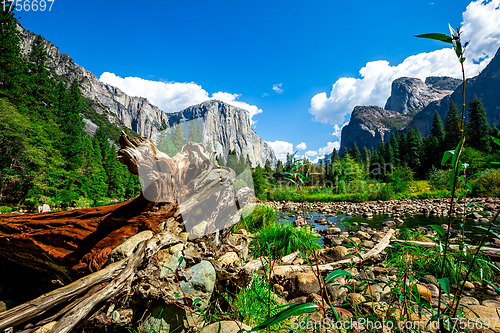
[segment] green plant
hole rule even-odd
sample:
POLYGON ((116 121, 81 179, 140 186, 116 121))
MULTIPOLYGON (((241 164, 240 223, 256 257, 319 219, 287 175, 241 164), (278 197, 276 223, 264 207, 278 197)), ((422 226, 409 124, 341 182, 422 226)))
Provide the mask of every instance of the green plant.
POLYGON ((422 230, 419 229, 415 230, 410 229, 405 227, 405 228, 400 229, 399 233, 398 238, 403 240, 420 241, 427 242, 431 241, 425 234, 422 230))
POLYGON ((249 232, 253 233, 258 231, 264 228, 272 225, 276 223, 277 219, 277 213, 276 209, 267 205, 263 204, 257 204, 255 205, 247 205, 243 208, 242 217, 238 223, 233 227, 233 231, 236 231, 240 229, 245 229, 249 232))
POLYGON ((487 169, 477 178, 471 182, 472 186, 472 194, 475 196, 491 196, 495 197, 500 195, 500 169, 487 169))
POLYGON ((444 170, 433 168, 432 168, 428 175, 428 179, 432 189, 437 190, 444 190, 449 189, 449 170, 444 170))
POLYGON ((12 207, 6 206, 0 206, 0 213, 5 214, 12 212, 12 207))
POLYGON ((450 234, 452 227, 453 218, 452 214, 455 202, 459 180, 464 181, 464 188, 465 192, 463 198, 464 211, 474 203, 466 205, 465 197, 468 191, 472 188, 471 184, 467 182, 467 169, 468 165, 462 161, 462 155, 466 138, 464 133, 465 125, 465 82, 466 84, 464 64, 465 60, 464 52, 468 44, 468 41, 462 46, 460 37, 461 33, 460 28, 456 30, 449 26, 451 36, 439 33, 433 33, 416 36, 417 37, 427 38, 441 41, 452 44, 461 66, 462 74, 462 113, 459 126, 460 134, 460 139, 457 146, 453 151, 446 151, 442 159, 441 165, 451 165, 451 172, 449 177, 450 199, 449 217, 446 233, 440 226, 435 226, 434 228, 444 240, 444 247, 442 255, 440 251, 441 261, 437 277, 442 288, 439 289, 439 297, 436 316, 432 317, 438 321, 438 331, 442 332, 457 331, 455 326, 451 327, 444 319, 449 318, 456 318, 459 307, 459 303, 464 287, 465 283, 471 274, 478 259, 481 248, 486 240, 486 236, 491 230, 492 225, 498 215, 491 219, 490 224, 486 232, 471 259, 468 259, 468 254, 462 252, 464 245, 465 214, 461 214, 462 222, 460 223, 461 231, 459 235, 459 249, 457 264, 451 271, 445 272, 449 262, 457 258, 451 255, 449 245, 450 234), (443 288, 448 295, 449 293, 449 280, 458 274, 461 278, 462 270, 464 268, 466 273, 462 280, 463 282, 459 287, 454 306, 447 314, 442 314, 441 304, 442 300, 441 296, 443 288))
MULTIPOLYGON (((234 296, 228 293, 223 294, 225 298, 239 318, 242 322, 248 325, 254 325, 266 319, 268 312, 268 306, 270 291, 268 288, 267 281, 256 274, 248 287, 240 289, 238 293, 234 296)), ((277 303, 274 297, 271 297, 272 315, 278 312, 277 303)))
POLYGON ((312 248, 319 249, 323 246, 319 241, 321 238, 307 227, 295 227, 290 224, 281 224, 275 223, 261 229, 256 235, 256 238, 250 243, 250 248, 254 257, 258 257, 260 255, 271 256, 278 259, 299 250, 312 256, 312 248), (268 248, 264 244, 270 244, 271 253, 270 254, 268 248), (260 253, 257 245, 257 241, 260 246, 260 253), (310 242, 312 239, 312 245, 310 242))

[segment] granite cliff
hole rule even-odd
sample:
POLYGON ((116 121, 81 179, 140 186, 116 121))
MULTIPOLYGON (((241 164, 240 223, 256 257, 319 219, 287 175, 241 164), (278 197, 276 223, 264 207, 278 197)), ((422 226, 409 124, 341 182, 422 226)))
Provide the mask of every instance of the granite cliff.
POLYGON ((356 144, 360 150, 364 147, 370 150, 372 147, 377 150, 379 142, 387 140, 392 132, 396 129, 402 128, 411 121, 410 117, 395 111, 386 110, 377 106, 356 106, 353 111, 348 125, 342 129, 341 138, 341 145, 340 152, 344 152, 344 148, 351 149, 356 144))
POLYGON ((393 81, 391 88, 391 95, 388 99, 384 108, 384 109, 398 112, 403 114, 416 113, 424 109, 429 104, 434 101, 437 101, 452 93, 454 90, 438 90, 432 85, 417 78, 403 77, 393 81))
POLYGON ((200 104, 189 107, 179 112, 165 114, 165 122, 171 129, 178 121, 187 128, 186 123, 192 119, 199 120, 202 128, 203 140, 205 145, 211 147, 220 156, 226 158, 230 150, 235 150, 238 155, 249 156, 253 166, 259 165, 263 166, 268 159, 273 167, 277 164, 277 159, 273 150, 263 139, 259 137, 252 127, 249 112, 245 110, 217 100, 209 100, 200 104))
MULTIPOLYGON (((80 84, 83 97, 91 101, 93 109, 98 113, 105 116, 110 122, 118 126, 124 126, 145 137, 152 138, 159 132, 160 125, 163 121, 171 126, 179 119, 184 122, 192 117, 203 120, 203 137, 204 143, 210 143, 215 151, 222 156, 227 156, 229 150, 235 149, 239 154, 249 155, 251 161, 254 166, 258 164, 263 166, 268 159, 273 166, 278 162, 272 149, 251 127, 249 111, 234 107, 219 101, 209 101, 188 108, 182 111, 173 113, 166 113, 150 103, 146 98, 129 96, 119 89, 108 84, 103 83, 92 73, 74 62, 69 55, 62 54, 55 45, 44 39, 44 45, 48 56, 47 67, 55 78, 68 84, 76 79, 80 84)), ((28 54, 37 35, 18 26, 21 34, 21 47, 24 53, 28 54)), ((86 120, 86 128, 91 132, 95 131, 95 125, 90 120, 86 120)))
MULTIPOLYGON (((498 124, 500 120, 500 47, 495 56, 480 74, 475 77, 466 80, 465 99, 467 104, 472 100, 474 95, 482 99, 483 105, 486 110, 488 122, 498 124)), ((441 100, 432 102, 422 111, 414 117, 409 125, 419 129, 423 136, 427 136, 431 128, 433 115, 437 111, 443 120, 446 116, 451 99, 455 102, 461 113, 462 97, 462 91, 463 87, 461 83, 451 95, 447 96, 441 100)))
POLYGON ((430 77, 424 82, 417 78, 402 77, 393 81, 391 88, 391 94, 386 103, 385 108, 374 106, 357 106, 353 111, 348 125, 343 128, 341 136, 341 143, 340 152, 343 152, 344 148, 351 149, 356 144, 360 150, 364 147, 377 149, 378 145, 382 140, 386 141, 394 131, 404 129, 412 120, 415 114, 419 113, 432 102, 436 102, 441 100, 453 92, 450 88, 456 87, 460 81, 449 77, 430 77))

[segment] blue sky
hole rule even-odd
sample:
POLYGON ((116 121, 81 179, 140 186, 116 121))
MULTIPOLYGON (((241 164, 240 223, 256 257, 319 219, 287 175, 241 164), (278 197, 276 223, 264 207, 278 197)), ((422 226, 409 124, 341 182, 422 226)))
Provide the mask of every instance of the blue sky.
POLYGON ((464 24, 464 38, 471 40, 468 63, 468 76, 475 75, 485 66, 500 44, 500 0, 484 1, 419 1, 266 1, 150 1, 142 5, 129 1, 104 1, 90 7, 80 2, 55 0, 50 12, 20 12, 22 26, 51 41, 76 62, 106 82, 117 86, 129 94, 145 96, 166 112, 174 112, 209 98, 217 98, 248 109, 253 116, 255 130, 265 140, 270 142, 279 156, 299 148, 299 155, 306 154, 313 160, 339 146, 339 130, 348 120, 355 105, 384 105, 390 93, 390 81, 401 76, 414 76, 423 79, 430 75, 459 76, 459 68, 452 52, 445 44, 416 38, 411 35, 430 32, 448 33, 448 23, 455 27, 464 24))

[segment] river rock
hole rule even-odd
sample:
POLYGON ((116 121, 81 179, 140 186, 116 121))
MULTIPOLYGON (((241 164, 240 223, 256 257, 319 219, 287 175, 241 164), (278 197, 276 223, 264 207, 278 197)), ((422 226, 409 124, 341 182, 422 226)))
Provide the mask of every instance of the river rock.
POLYGON ((362 245, 366 248, 371 249, 375 246, 373 242, 369 240, 364 240, 363 242, 362 240, 362 245))
POLYGON ((464 309, 464 317, 475 323, 479 318, 484 322, 486 320, 490 322, 490 327, 476 328, 472 332, 490 332, 500 330, 500 317, 498 313, 496 308, 479 305, 470 305, 464 309))
POLYGON ((229 321, 223 321, 214 323, 204 328, 202 332, 205 333, 234 333, 239 332, 243 329, 244 330, 251 330, 252 328, 245 324, 233 321, 227 320, 229 321))
POLYGON ((342 232, 340 228, 336 227, 331 227, 329 228, 324 229, 318 232, 321 234, 324 235, 337 235, 341 233, 342 232))
POLYGON ((354 306, 354 307, 362 303, 366 302, 366 299, 362 294, 358 293, 349 293, 348 295, 347 293, 347 298, 352 306, 354 306))
POLYGON ((205 236, 205 234, 207 226, 207 221, 201 221, 201 222, 192 227, 188 234, 189 234, 189 239, 191 240, 200 238, 204 236, 205 236))
POLYGON ((417 291, 421 296, 423 298, 429 302, 431 302, 432 296, 431 292, 426 286, 419 284, 417 284, 417 291))
POLYGON ((430 283, 426 285, 430 292, 431 292, 431 296, 434 298, 438 298, 439 296, 439 290, 437 286, 431 283, 430 283))
POLYGON ((500 308, 500 301, 490 300, 484 300, 482 304, 484 306, 496 308, 500 308))
POLYGON ((318 293, 320 292, 320 288, 318 280, 314 274, 315 273, 298 273, 296 276, 296 285, 299 293, 306 294, 318 293))
POLYGON ((426 282, 430 282, 436 285, 438 285, 438 281, 437 278, 432 275, 431 275, 428 274, 423 276, 423 281, 426 282))
POLYGON ((464 284, 464 288, 467 289, 472 290, 470 289, 475 289, 475 288, 474 284, 468 281, 467 280, 464 284))
POLYGON ((379 319, 383 319, 385 318, 390 307, 388 303, 382 302, 367 302, 362 304, 363 308, 364 309, 366 313, 373 313, 379 319))
POLYGON ((347 247, 343 246, 335 246, 335 247, 328 249, 325 254, 329 257, 332 258, 333 261, 339 261, 343 259, 347 256, 348 252, 348 251, 347 247))
POLYGON ((463 296, 459 302, 465 305, 480 305, 480 303, 476 298, 468 296, 463 296))
POLYGON ((111 263, 119 261, 131 255, 134 251, 137 245, 143 241, 149 239, 153 236, 153 232, 149 230, 145 230, 129 238, 123 243, 112 250, 108 258, 108 262, 111 263))
POLYGON ((362 240, 367 240, 371 239, 371 237, 368 233, 361 231, 359 231, 355 234, 362 240))
POLYGON ((385 221, 381 224, 384 226, 388 227, 392 227, 396 226, 396 222, 389 220, 387 221, 385 221))

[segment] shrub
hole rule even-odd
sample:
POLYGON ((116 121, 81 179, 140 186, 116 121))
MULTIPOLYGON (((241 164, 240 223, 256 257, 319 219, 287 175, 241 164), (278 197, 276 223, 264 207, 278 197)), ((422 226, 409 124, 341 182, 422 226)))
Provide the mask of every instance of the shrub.
POLYGON ((391 182, 391 186, 395 194, 396 193, 400 193, 405 192, 408 188, 409 184, 414 178, 414 172, 409 167, 405 166, 397 166, 393 172, 387 176, 388 180, 391 182))
POLYGON ((273 258, 280 258, 296 251, 299 250, 304 253, 312 254, 312 247, 319 249, 323 245, 319 242, 320 238, 317 234, 308 227, 303 227, 297 228, 288 223, 282 224, 275 223, 264 228, 257 233, 256 238, 250 243, 250 249, 254 257, 265 256, 269 256, 269 247, 271 250, 271 254, 273 258))
POLYGON ((500 196, 500 169, 487 169, 484 174, 481 174, 478 178, 471 182, 472 184, 472 192, 474 196, 500 196))
POLYGON ((449 190, 449 175, 450 171, 448 170, 442 170, 434 168, 432 168, 429 172, 428 176, 429 184, 430 184, 432 189, 435 190, 449 190))

